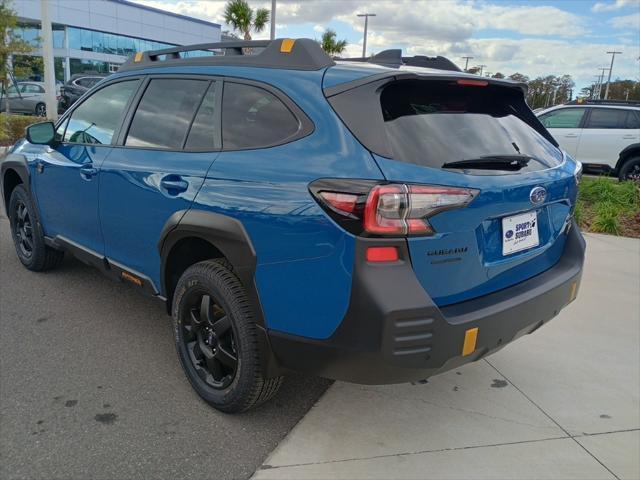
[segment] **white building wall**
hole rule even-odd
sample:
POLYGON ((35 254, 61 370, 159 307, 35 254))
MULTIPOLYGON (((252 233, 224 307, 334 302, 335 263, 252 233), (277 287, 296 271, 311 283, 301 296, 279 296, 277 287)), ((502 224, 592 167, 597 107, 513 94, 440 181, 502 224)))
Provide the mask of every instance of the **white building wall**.
MULTIPOLYGON (((183 18, 167 13, 161 13, 149 10, 143 7, 111 0, 48 0, 50 4, 50 15, 53 23, 84 28, 117 34, 182 45, 220 41, 221 30, 219 25, 208 23, 203 23, 194 19, 183 18)), ((40 20, 40 0, 12 0, 12 7, 21 19, 32 20, 40 20)))

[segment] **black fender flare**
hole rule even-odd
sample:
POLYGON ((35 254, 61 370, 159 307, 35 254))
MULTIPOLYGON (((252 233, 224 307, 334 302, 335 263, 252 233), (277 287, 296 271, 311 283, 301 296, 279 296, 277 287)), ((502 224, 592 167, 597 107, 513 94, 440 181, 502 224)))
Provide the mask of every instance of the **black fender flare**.
MULTIPOLYGON (((8 154, 2 162, 0 162, 0 194, 2 195, 2 199, 5 199, 5 194, 4 190, 5 178, 7 171, 11 170, 17 173, 28 192, 31 194, 31 187, 30 176, 27 159, 24 155, 18 154, 8 154)), ((8 216, 8 202, 5 202, 5 212, 8 216)))
MULTIPOLYGON (((264 316, 255 280, 255 275, 257 259, 255 250, 249 236, 241 222, 234 218, 225 215, 207 211, 189 209, 175 212, 167 221, 163 228, 158 245, 161 261, 161 287, 163 295, 167 295, 166 275, 167 259, 172 249, 180 240, 190 237, 200 238, 208 242, 220 251, 232 266, 233 270, 244 287, 252 307, 259 334, 259 342, 263 355, 263 372, 269 377, 281 375, 283 372, 274 355, 270 343, 264 316)), ((170 299, 167 298, 167 307, 170 312, 170 299)))
POLYGON ((615 171, 618 172, 627 158, 629 154, 632 154, 635 150, 639 156, 640 154, 640 143, 633 143, 624 148, 619 154, 619 158, 616 164, 615 171))

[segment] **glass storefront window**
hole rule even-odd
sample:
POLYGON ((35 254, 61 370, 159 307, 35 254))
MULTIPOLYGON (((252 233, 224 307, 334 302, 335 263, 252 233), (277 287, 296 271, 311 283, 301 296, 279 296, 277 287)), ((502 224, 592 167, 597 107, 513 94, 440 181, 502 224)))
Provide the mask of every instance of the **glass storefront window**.
MULTIPOLYGON (((131 56, 136 52, 169 48, 175 45, 165 43, 85 29, 74 27, 65 27, 61 25, 53 25, 53 41, 55 49, 65 49, 65 30, 68 37, 68 47, 72 50, 79 50, 110 54, 115 54, 123 56, 131 56)), ((36 47, 40 46, 41 37, 39 26, 25 24, 14 30, 15 34, 36 47)))

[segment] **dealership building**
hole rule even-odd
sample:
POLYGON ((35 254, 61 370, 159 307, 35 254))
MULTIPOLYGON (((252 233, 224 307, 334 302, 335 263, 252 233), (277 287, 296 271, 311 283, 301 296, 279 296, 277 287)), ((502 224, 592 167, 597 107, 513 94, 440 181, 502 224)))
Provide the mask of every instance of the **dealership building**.
MULTIPOLYGON (((112 73, 131 55, 138 51, 165 48, 178 45, 219 42, 221 38, 221 28, 219 24, 161 10, 125 0, 46 0, 49 5, 49 16, 52 23, 56 77, 60 81, 66 81, 74 74, 91 72, 112 73)), ((12 0, 10 4, 19 19, 19 27, 15 33, 35 46, 32 56, 41 56, 39 44, 40 35, 40 0, 12 0)), ((14 56, 14 64, 19 64, 21 59, 14 56)))

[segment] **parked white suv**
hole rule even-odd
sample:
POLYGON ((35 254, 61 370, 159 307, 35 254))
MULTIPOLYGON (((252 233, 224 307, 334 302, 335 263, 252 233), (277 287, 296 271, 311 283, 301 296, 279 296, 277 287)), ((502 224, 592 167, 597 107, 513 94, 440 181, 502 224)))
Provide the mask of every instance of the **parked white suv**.
POLYGON ((605 101, 590 101, 580 104, 567 104, 554 107, 537 113, 539 119, 568 154, 583 163, 585 170, 615 173, 621 180, 630 179, 640 181, 640 103, 605 101))

